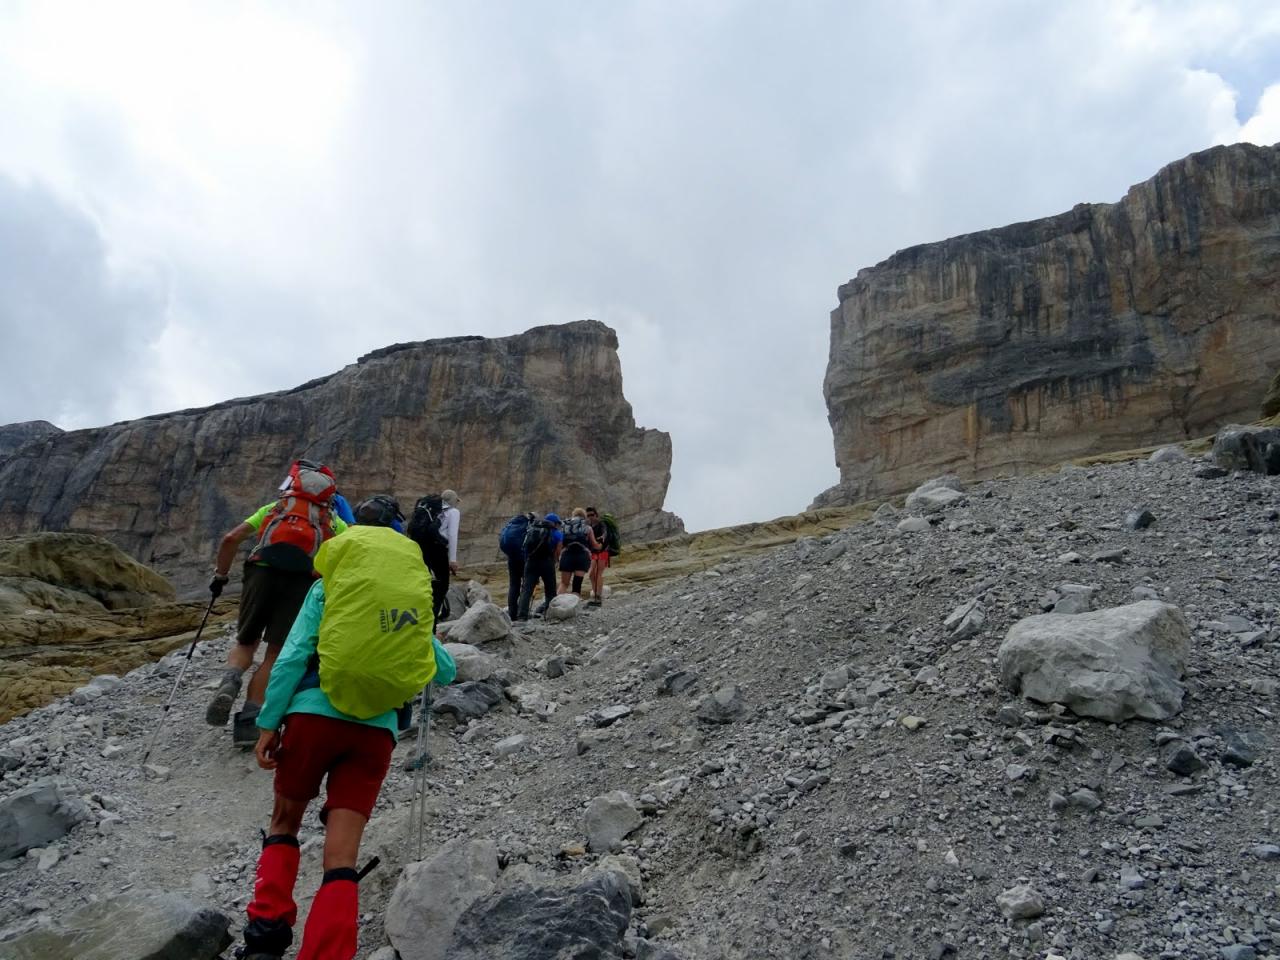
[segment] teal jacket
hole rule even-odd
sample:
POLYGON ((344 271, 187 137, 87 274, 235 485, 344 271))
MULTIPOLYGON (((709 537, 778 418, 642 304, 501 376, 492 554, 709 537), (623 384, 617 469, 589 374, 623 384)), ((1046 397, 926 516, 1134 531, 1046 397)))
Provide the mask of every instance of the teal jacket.
MULTIPOLYGON (((264 704, 256 720, 259 729, 270 731, 277 730, 287 714, 298 713, 313 714, 386 729, 394 739, 398 733, 396 710, 391 710, 372 718, 361 719, 337 710, 318 685, 299 688, 318 645, 319 626, 323 616, 325 596, 322 580, 317 580, 309 591, 272 669, 264 704)), ((452 682, 456 676, 456 667, 451 656, 433 636, 437 673, 432 682, 443 685, 452 682)))

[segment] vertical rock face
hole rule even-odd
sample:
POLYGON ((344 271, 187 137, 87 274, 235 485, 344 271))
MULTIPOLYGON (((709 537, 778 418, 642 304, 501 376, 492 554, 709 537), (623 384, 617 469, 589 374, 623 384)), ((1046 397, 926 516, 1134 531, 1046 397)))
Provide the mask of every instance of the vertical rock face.
POLYGON ((40 439, 61 433, 60 429, 51 423, 42 420, 16 423, 5 425, 0 425, 0 458, 8 457, 20 447, 33 440, 40 439))
POLYGON ((422 493, 450 487, 462 494, 461 560, 488 560, 497 557, 496 534, 504 521, 519 510, 562 510, 589 502, 616 514, 629 540, 651 539, 683 530, 680 519, 662 509, 670 477, 671 447, 667 433, 637 428, 623 392, 615 332, 596 321, 584 321, 497 339, 466 337, 397 345, 373 352, 335 374, 286 391, 86 430, 39 433, 0 461, 0 536, 48 529, 98 533, 187 588, 202 582, 221 534, 273 496, 290 460, 305 456, 331 464, 348 498, 391 491, 407 510, 422 493))
POLYGON ((1280 148, 1241 144, 1207 150, 1170 165, 1113 204, 1083 204, 1061 215, 908 249, 859 274, 839 291, 840 306, 832 313, 830 356, 824 388, 842 483, 819 497, 815 505, 833 505, 906 489, 931 476, 951 472, 973 477, 1028 471, 1079 456, 1204 434, 1221 422, 1252 420, 1280 360, 1280 303, 1275 282, 1280 265, 1280 148))

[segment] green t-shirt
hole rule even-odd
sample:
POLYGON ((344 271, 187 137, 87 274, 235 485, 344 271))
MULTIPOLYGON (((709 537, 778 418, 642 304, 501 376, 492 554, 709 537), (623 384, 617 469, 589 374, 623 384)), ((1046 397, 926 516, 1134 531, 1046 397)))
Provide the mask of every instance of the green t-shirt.
MULTIPOLYGON (((267 514, 277 505, 278 501, 273 501, 259 509, 249 517, 245 518, 244 523, 250 526, 255 532, 259 531, 267 514)), ((349 526, 331 510, 330 515, 330 523, 333 534, 337 535, 345 531, 349 526)))
MULTIPOLYGON (((277 505, 278 501, 273 501, 257 510, 249 517, 245 518, 244 523, 250 526, 255 532, 259 532, 267 514, 277 505)), ((337 536, 348 529, 348 525, 331 510, 330 515, 330 524, 333 535, 337 536)), ((254 561, 253 566, 269 566, 271 565, 260 561, 254 561)))

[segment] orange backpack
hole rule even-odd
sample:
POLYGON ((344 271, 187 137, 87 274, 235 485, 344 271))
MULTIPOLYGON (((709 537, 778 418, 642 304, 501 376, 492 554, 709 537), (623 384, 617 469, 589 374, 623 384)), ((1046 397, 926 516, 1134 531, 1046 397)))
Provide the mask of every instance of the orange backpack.
POLYGON ((304 460, 292 463, 284 491, 277 503, 264 518, 255 547, 249 557, 250 563, 262 563, 283 571, 312 572, 312 560, 322 543, 333 535, 331 521, 332 499, 336 492, 336 481, 328 467, 304 460))

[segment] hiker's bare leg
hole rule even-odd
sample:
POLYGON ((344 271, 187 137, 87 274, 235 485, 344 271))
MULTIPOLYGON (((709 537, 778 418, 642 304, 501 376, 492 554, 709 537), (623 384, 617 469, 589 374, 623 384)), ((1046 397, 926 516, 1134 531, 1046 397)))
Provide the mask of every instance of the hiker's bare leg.
POLYGON ((358 859, 359 847, 367 820, 363 815, 355 811, 341 808, 329 810, 326 818, 323 866, 326 871, 339 868, 355 868, 358 859))
POLYGON ((252 665, 258 644, 237 643, 233 644, 227 658, 227 665, 245 672, 252 665))
POLYGON ((306 809, 307 803, 289 799, 276 794, 275 796, 271 822, 268 834, 272 836, 277 835, 287 835, 296 837, 299 833, 306 809))
POLYGON ((265 693, 269 680, 271 669, 280 652, 282 645, 267 644, 263 660, 251 679, 246 696, 246 702, 261 705, 264 701, 265 693))
POLYGON ((569 592, 569 586, 572 573, 565 571, 561 571, 560 576, 560 592, 565 593, 569 592))
POLYGON ((603 565, 599 558, 593 557, 589 576, 591 583, 593 596, 597 598, 602 598, 602 589, 603 565))

